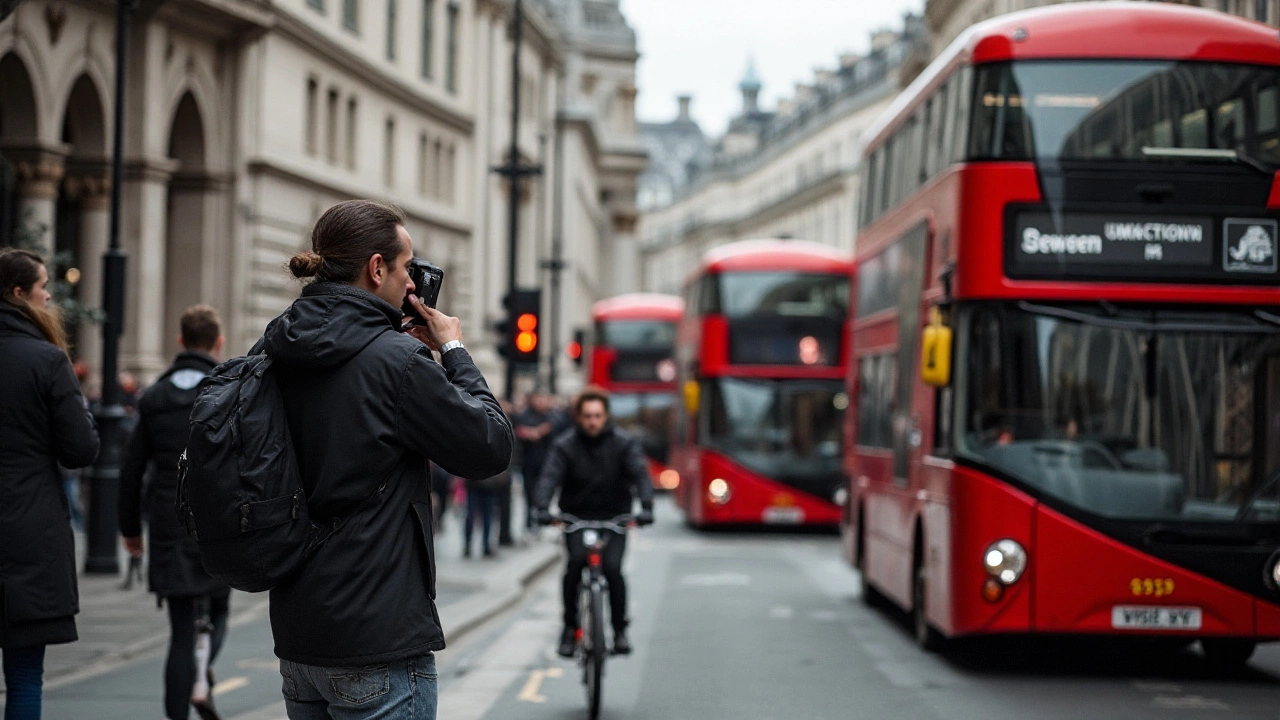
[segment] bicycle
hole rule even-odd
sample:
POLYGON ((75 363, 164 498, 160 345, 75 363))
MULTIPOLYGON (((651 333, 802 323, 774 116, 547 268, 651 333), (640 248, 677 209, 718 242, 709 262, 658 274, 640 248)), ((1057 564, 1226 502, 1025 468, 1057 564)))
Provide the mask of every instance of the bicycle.
POLYGON ((605 659, 609 653, 605 639, 604 599, 607 593, 607 583, 602 568, 603 553, 614 534, 622 535, 636 522, 633 515, 620 515, 610 520, 584 520, 565 513, 551 520, 563 526, 563 533, 583 532, 582 540, 588 555, 581 582, 578 610, 578 623, 576 659, 582 667, 588 707, 588 720, 597 720, 600 710, 605 659))

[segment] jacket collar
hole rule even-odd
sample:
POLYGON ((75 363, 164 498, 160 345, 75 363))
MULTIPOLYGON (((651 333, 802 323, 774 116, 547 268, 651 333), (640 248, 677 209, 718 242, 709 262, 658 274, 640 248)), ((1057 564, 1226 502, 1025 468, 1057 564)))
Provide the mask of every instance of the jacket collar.
POLYGON ((178 354, 171 366, 171 370, 190 369, 195 369, 205 371, 211 370, 218 365, 218 361, 206 353, 197 351, 183 351, 178 354))
POLYGON ((46 340, 38 329, 20 309, 6 301, 0 300, 0 336, 25 336, 40 340, 46 340))
POLYGON ((369 304, 385 315, 394 328, 399 329, 404 314, 400 309, 393 306, 377 296, 361 288, 345 283, 317 281, 309 284, 303 288, 301 295, 305 297, 330 296, 343 296, 358 300, 369 304))

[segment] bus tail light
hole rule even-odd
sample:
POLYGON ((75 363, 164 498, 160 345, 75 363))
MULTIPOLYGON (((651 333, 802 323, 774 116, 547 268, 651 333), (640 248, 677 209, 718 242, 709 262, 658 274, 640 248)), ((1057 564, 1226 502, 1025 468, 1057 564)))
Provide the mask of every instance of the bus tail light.
POLYGON ((983 557, 984 566, 988 574, 1005 586, 1012 585, 1022 576, 1027 564, 1027 555, 1025 549, 1016 541, 1006 538, 991 544, 986 550, 983 557))
POLYGON ((711 481, 708 487, 708 496, 711 503, 717 505, 724 505, 731 499, 732 495, 729 485, 724 479, 716 478, 711 481))

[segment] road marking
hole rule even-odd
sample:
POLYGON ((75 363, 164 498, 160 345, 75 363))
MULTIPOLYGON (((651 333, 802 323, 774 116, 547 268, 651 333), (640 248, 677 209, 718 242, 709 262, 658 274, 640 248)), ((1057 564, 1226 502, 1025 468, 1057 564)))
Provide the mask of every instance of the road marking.
POLYGON ((248 677, 242 676, 238 676, 219 681, 214 687, 212 694, 218 696, 237 690, 249 685, 251 681, 248 677))
POLYGON ((792 608, 785 606, 776 606, 771 608, 769 614, 773 619, 788 620, 793 618, 795 614, 794 610, 792 608))
POLYGON ((685 585, 704 587, 746 587, 752 584, 751 576, 740 573, 725 572, 719 573, 689 575, 682 578, 681 583, 685 585))
POLYGON ((541 685, 546 678, 559 678, 563 676, 563 669, 553 667, 546 669, 541 669, 532 671, 528 680, 518 695, 516 700, 533 703, 545 703, 548 698, 540 693, 541 685))
POLYGON ((819 610, 810 613, 810 618, 815 621, 822 622, 835 622, 840 620, 841 616, 838 612, 830 610, 819 610))
POLYGON ((1153 706, 1164 709, 1191 710, 1214 710, 1229 711, 1230 707, 1226 702, 1213 698, 1207 698, 1197 695, 1185 695, 1183 696, 1158 696, 1153 699, 1153 706))

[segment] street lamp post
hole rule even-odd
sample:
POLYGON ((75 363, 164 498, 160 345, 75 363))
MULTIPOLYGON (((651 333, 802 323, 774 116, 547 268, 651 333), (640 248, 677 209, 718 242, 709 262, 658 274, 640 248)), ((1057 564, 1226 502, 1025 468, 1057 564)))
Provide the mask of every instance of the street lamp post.
POLYGON ((138 0, 117 0, 117 38, 109 248, 104 254, 103 304, 105 319, 102 325, 103 346, 101 399, 95 416, 101 440, 100 456, 90 470, 90 504, 87 521, 88 549, 85 570, 86 574, 118 574, 118 499, 124 440, 123 431, 124 409, 121 404, 120 389, 117 381, 119 341, 123 329, 126 258, 120 243, 124 106, 129 22, 138 0))

